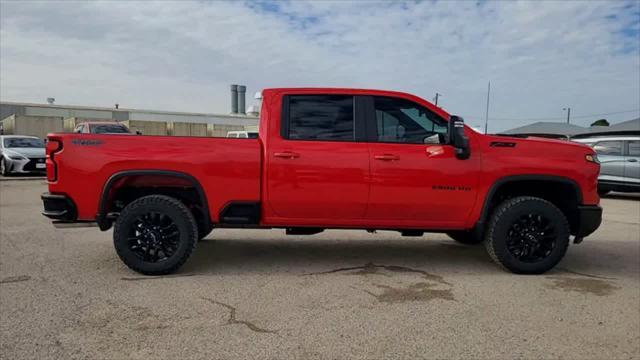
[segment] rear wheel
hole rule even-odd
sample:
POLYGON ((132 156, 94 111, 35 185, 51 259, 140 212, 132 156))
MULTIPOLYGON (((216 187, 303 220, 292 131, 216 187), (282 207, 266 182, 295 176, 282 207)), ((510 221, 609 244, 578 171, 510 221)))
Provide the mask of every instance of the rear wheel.
POLYGON ((564 257, 569 244, 570 228, 565 215, 553 204, 543 199, 523 196, 510 199, 503 202, 495 210, 489 222, 485 238, 485 245, 489 254, 493 260, 511 272, 523 274, 541 274, 551 269, 564 257))
POLYGON ((464 244, 472 245, 473 244, 477 244, 481 243, 483 239, 474 232, 472 231, 455 231, 451 232, 448 232, 447 235, 457 242, 464 244))
POLYGON ((165 195, 150 195, 135 200, 125 207, 116 221, 114 231, 114 244, 117 254, 126 265, 133 270, 146 275, 160 275, 172 273, 185 263, 194 249, 198 236, 197 224, 191 212, 183 203, 176 199, 165 195))

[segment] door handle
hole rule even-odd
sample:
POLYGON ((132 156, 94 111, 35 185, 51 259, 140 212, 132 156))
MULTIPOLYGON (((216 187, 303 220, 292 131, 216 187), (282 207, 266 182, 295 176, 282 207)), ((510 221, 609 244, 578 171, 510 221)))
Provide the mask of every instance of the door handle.
POLYGON ((628 162, 638 162, 638 160, 633 158, 631 159, 627 159, 628 162))
POLYGON ((374 159, 376 160, 385 161, 395 161, 399 160, 399 157, 395 155, 391 154, 383 154, 379 155, 374 155, 374 159))
POLYGON ((299 157, 300 156, 298 153, 290 152, 286 151, 288 152, 278 152, 274 153, 274 157, 288 159, 294 159, 299 157))

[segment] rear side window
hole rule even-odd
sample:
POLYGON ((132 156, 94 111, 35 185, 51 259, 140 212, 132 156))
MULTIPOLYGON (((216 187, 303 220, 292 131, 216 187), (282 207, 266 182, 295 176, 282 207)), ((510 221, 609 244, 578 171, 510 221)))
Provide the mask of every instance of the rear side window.
POLYGON ((618 155, 622 156, 622 141, 602 141, 595 144, 594 149, 598 155, 609 155, 613 156, 618 155))
POLYGON ((301 140, 354 141, 354 100, 353 96, 341 95, 290 95, 289 100, 288 134, 284 136, 289 139, 301 140))
POLYGON ((631 156, 640 157, 640 141, 635 140, 633 141, 629 141, 628 144, 628 148, 629 156, 631 156))

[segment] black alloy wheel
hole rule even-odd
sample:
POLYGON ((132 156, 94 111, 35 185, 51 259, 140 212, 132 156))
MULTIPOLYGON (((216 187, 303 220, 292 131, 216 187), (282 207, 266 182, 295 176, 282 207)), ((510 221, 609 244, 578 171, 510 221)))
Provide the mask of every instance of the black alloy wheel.
POLYGON ((543 215, 539 213, 530 213, 520 217, 509 229, 507 243, 507 248, 514 257, 519 260, 528 263, 535 263, 543 260, 550 256, 555 247, 557 235, 552 222, 543 215))
POLYGON ((198 238, 198 232, 197 225, 192 213, 180 200, 164 195, 148 195, 133 201, 124 208, 116 221, 113 235, 115 248, 118 255, 125 264, 133 270, 146 275, 160 275, 172 273, 185 263, 194 249, 198 238))
POLYGON ((176 252, 180 238, 180 232, 174 221, 164 213, 152 212, 138 215, 134 220, 134 224, 130 229, 129 234, 127 239, 130 251, 143 261, 152 263, 164 261, 168 259, 176 252))
POLYGON ((570 240, 570 228, 567 218, 563 212, 551 202, 540 198, 525 196, 520 196, 505 200, 493 210, 486 230, 484 244, 491 258, 497 263, 511 272, 522 274, 541 274, 553 268, 565 256, 570 240))

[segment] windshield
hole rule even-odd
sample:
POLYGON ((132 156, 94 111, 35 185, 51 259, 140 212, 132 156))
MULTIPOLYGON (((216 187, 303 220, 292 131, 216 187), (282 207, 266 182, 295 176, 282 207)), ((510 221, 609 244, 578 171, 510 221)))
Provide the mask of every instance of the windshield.
POLYGON ((9 148, 44 148, 44 143, 42 140, 35 138, 4 138, 4 147, 9 148))
POLYGON ((99 124, 97 125, 92 125, 91 128, 91 133, 97 134, 114 133, 129 133, 128 129, 125 127, 121 125, 115 124, 99 124))

